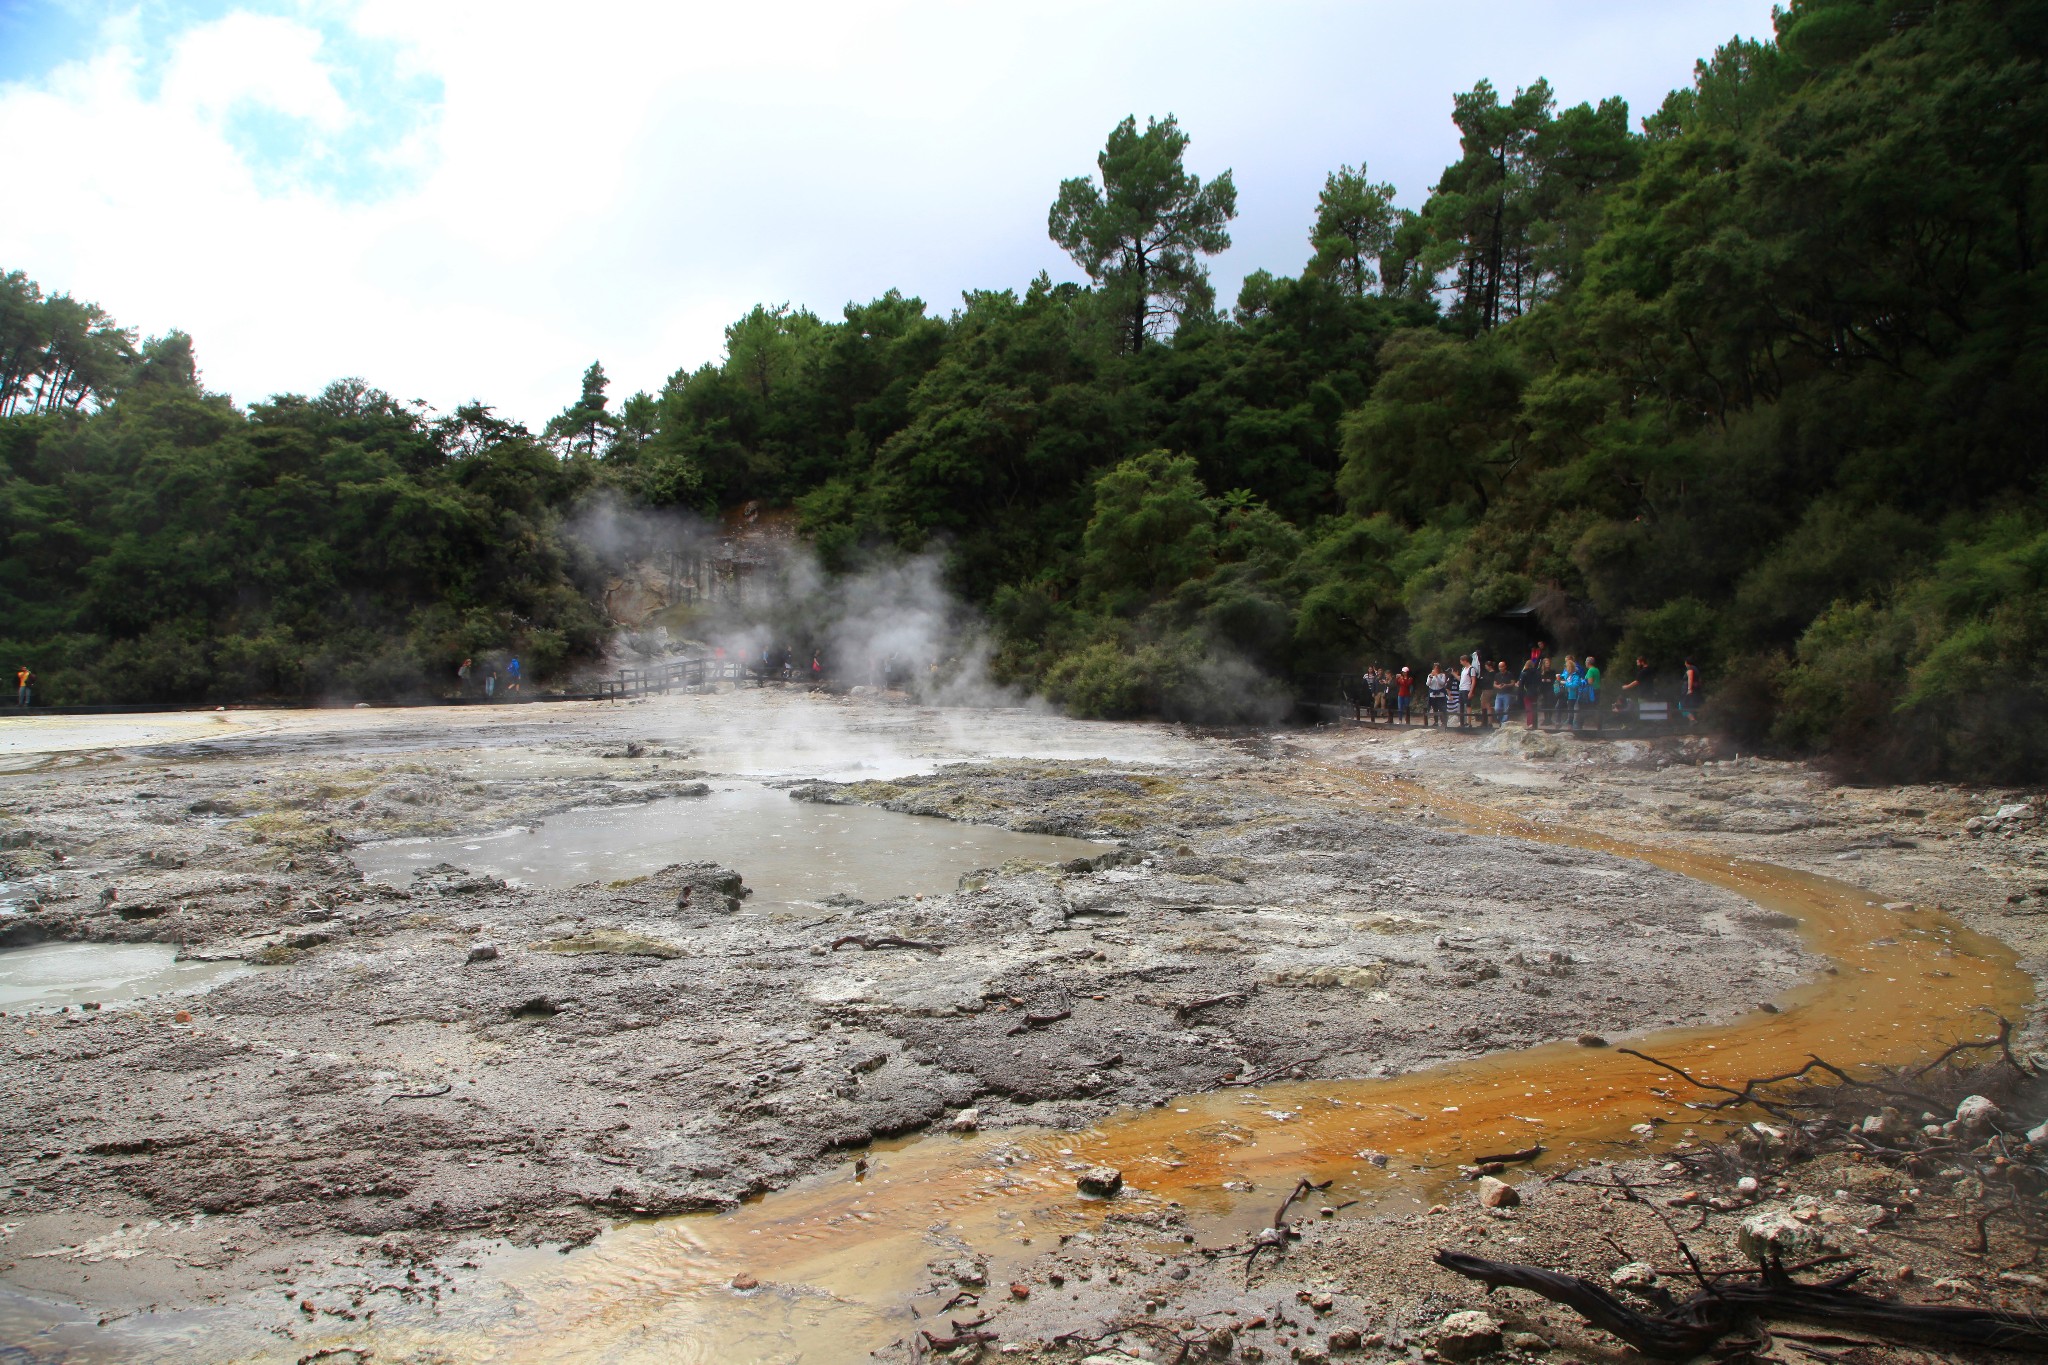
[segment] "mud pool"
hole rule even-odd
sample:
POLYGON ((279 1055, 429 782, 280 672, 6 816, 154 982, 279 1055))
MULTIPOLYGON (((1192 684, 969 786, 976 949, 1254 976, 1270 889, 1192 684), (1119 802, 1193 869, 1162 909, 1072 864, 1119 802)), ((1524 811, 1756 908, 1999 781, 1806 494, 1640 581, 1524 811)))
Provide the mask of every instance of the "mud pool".
POLYGON ((914 816, 863 806, 820 804, 792 799, 785 791, 754 784, 723 784, 702 796, 663 799, 641 806, 570 811, 534 826, 519 826, 473 838, 392 841, 359 847, 351 855, 369 878, 400 885, 416 870, 446 863, 524 886, 565 888, 594 881, 615 882, 646 876, 670 864, 708 860, 741 870, 756 906, 816 903, 829 896, 874 901, 952 891, 963 874, 1016 861, 1054 863, 1102 854, 1108 846, 1099 842, 914 816))
POLYGON ((46 943, 0 951, 0 1011, 51 1011, 86 1005, 124 1005, 160 997, 188 994, 249 974, 253 969, 239 961, 180 961, 176 947, 153 943, 46 943))

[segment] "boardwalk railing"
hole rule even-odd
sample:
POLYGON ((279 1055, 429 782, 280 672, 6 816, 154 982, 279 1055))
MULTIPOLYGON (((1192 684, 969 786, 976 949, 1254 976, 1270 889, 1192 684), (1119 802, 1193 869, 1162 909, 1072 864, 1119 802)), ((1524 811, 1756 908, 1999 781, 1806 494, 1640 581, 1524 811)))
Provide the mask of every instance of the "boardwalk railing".
POLYGON ((639 667, 621 669, 615 677, 599 681, 592 690, 599 699, 610 700, 703 689, 723 680, 743 681, 754 676, 739 659, 699 658, 671 660, 639 667))

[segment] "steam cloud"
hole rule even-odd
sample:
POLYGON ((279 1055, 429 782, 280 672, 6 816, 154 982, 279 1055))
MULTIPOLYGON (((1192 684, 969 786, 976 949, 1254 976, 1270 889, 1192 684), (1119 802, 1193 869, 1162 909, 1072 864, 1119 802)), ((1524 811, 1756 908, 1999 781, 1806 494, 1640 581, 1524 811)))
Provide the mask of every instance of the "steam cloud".
POLYGON ((941 556, 930 552, 882 562, 843 576, 827 572, 806 545, 792 538, 757 532, 736 542, 707 520, 685 512, 639 510, 608 494, 584 504, 566 527, 569 538, 591 559, 590 569, 609 578, 639 571, 658 578, 673 556, 730 561, 736 554, 747 566, 741 585, 726 579, 709 601, 700 602, 681 631, 622 629, 613 649, 614 658, 679 656, 716 648, 750 664, 787 659, 793 676, 807 675, 814 654, 837 684, 898 687, 928 704, 952 706, 1021 706, 1033 701, 1026 693, 992 682, 986 669, 993 645, 979 613, 945 587, 941 556))

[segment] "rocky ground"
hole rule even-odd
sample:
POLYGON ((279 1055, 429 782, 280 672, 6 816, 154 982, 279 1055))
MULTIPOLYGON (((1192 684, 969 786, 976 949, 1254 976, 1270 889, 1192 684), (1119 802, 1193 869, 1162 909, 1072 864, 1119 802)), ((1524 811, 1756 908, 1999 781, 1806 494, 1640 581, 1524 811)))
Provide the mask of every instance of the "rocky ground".
MULTIPOLYGON (((115 1311, 284 1282, 368 1251, 418 1264, 475 1236, 576 1244, 623 1216, 729 1206, 885 1136, 944 1124, 970 1106, 983 1126, 1082 1124, 1110 1110, 1265 1075, 1370 1076, 1591 1031, 1615 1035, 1744 1012, 1817 970, 1787 931, 1734 895, 1607 855, 1458 833, 1409 793, 1366 803, 1314 780, 1316 770, 1377 773, 1526 816, 1823 870, 1891 898, 1938 902, 2016 947, 2038 980, 2048 951, 2048 876, 2033 792, 1838 788, 1807 767, 1720 753, 1709 745, 1329 729, 1272 737, 1182 738, 1170 761, 1002 759, 859 783, 782 777, 793 799, 864 804, 1102 841, 1100 858, 980 870, 946 895, 764 907, 737 893, 749 869, 682 864, 650 877, 557 890, 521 889, 444 865, 396 886, 364 881, 348 852, 368 839, 498 830, 575 808, 690 798, 730 755, 701 737, 762 706, 850 725, 882 702, 746 695, 617 708, 547 707, 458 739, 430 724, 320 740, 229 741, 86 753, 0 779, 4 939, 150 940, 266 966, 198 998, 2 1019, 7 1172, 0 1277, 115 1311)), ((1420 1349, 1445 1314, 1481 1302, 1477 1285, 1425 1268, 1433 1246, 1511 1241, 1518 1259, 1611 1270, 1615 1241, 1668 1268, 1639 1201, 1581 1185, 1550 1178, 1515 1209, 1453 1206, 1415 1220, 1311 1219, 1301 1239, 1257 1262, 1158 1252, 1172 1209, 1063 1248, 1027 1271, 1039 1294, 960 1348, 1062 1357, 1114 1349, 1175 1359, 1162 1335, 1235 1326, 1225 1355, 1295 1351, 1420 1349)), ((1809 1161, 1766 1174, 1835 1208, 1833 1167, 1809 1161)), ((1561 1309, 1511 1325, 1570 1346, 1561 1309)), ((1940 1275, 1978 1295, 2014 1289, 1941 1263, 1940 1275)))
MULTIPOLYGON (((904 1339, 902 1354, 1082 1361, 1100 1365, 1139 1360, 1643 1359, 1575 1312, 1520 1290, 1497 1293, 1431 1262, 1440 1249, 1582 1275, 1640 1313, 1658 1313, 1700 1291, 1688 1254, 1722 1278, 1777 1251, 1786 1265, 1820 1261, 1802 1280, 1855 1272, 1863 1289, 1885 1302, 1985 1309, 2038 1329, 2048 1297, 2048 1087, 1983 1051, 1912 1085, 1921 1102, 1859 1088, 1793 1093, 1812 1103, 1729 1118, 1705 1112, 1666 1159, 1618 1159, 1532 1177, 1501 1168, 1454 1189, 1426 1211, 1335 1218, 1345 1192, 1310 1192, 1274 1221, 1286 1229, 1223 1245, 1173 1244, 1190 1220, 1171 1203, 1129 1193, 1132 1215, 1011 1271, 1023 1293, 984 1290, 947 1320, 988 1338, 938 1350, 930 1337, 904 1339), (2003 1110, 1982 1111, 1977 1091, 1999 1097, 2003 1110)), ((1277 747, 1297 786, 1319 769, 1399 775, 1403 791, 1478 803, 1542 823, 1804 868, 1863 886, 1881 901, 1932 904, 2011 946, 2038 983, 2048 968, 2048 850, 2040 789, 1989 791, 1952 786, 1844 787, 1806 764, 1771 761, 1685 735, 1649 741, 1521 732, 1435 733, 1343 726, 1287 736, 1277 747)), ((1771 1329, 1732 1332, 1721 1358, 1861 1362, 2015 1358, 1930 1332, 1876 1331, 1840 1319, 1779 1319, 1771 1329)), ((2038 1014, 2018 1032, 2014 1055, 2038 1070, 2047 1050, 2038 1014)), ((2012 1349, 2038 1357, 2047 1339, 2035 1335, 2012 1349)))

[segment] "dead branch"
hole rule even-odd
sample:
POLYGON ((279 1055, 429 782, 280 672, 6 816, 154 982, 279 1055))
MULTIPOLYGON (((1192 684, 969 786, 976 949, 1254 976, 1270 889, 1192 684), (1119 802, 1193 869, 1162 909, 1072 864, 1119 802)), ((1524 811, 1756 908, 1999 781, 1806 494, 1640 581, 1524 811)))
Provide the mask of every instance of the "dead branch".
POLYGON ((1998 1033, 1991 1039, 1956 1043, 1928 1063, 1911 1073, 1913 1079, 1924 1077, 1954 1057, 1966 1051, 1999 1048, 2003 1058, 2015 1071, 2024 1076, 2039 1075, 2038 1071, 2017 1058, 2011 1048, 2012 1022, 2000 1014, 1998 1033))
POLYGON ((1945 1107, 1944 1102, 1934 1097, 1868 1080, 1859 1080, 1837 1066, 1817 1056, 1811 1056, 1809 1061, 1797 1070, 1776 1076, 1748 1079, 1739 1090, 1698 1079, 1682 1068, 1634 1049, 1618 1048, 1618 1052, 1629 1055, 1676 1074, 1697 1088, 1730 1096, 1705 1107, 1715 1110, 1751 1105, 1765 1110, 1788 1122, 1796 1121, 1795 1116, 1781 1112, 1784 1101, 1770 1102, 1757 1093, 1761 1088, 1800 1079, 1815 1071, 1821 1071, 1836 1078, 1843 1085, 1871 1090, 1937 1109, 1945 1107))
POLYGON ((1334 1183, 1334 1179, 1317 1184, 1303 1176, 1280 1206, 1274 1217, 1271 1227, 1285 1231, 1286 1226, 1285 1217, 1292 1204, 1305 1193, 1325 1191, 1334 1183))
POLYGON ((1044 1027, 1070 1018, 1072 1013, 1071 1009, 1062 1009, 1056 1011, 1026 1014, 1022 1022, 1007 1031, 1011 1036, 1030 1029, 1044 1027))
POLYGON ((1491 1155, 1481 1155, 1470 1158, 1470 1164, 1477 1166, 1495 1163, 1505 1164, 1532 1161, 1544 1154, 1546 1150, 1541 1144, 1514 1152, 1491 1155))
POLYGON ((848 935, 835 940, 830 947, 834 953, 849 943, 867 951, 890 947, 899 947, 929 951, 935 954, 942 952, 944 945, 932 942, 919 941, 893 935, 870 936, 848 935))
POLYGON ((1247 1078, 1221 1081, 1218 1088, 1246 1088, 1264 1083, 1285 1075, 1295 1069, 1308 1066, 1323 1059, 1323 1054, 1316 1055, 1272 1068, 1247 1078))
POLYGON ((445 1083, 436 1089, 413 1092, 397 1092, 385 1096, 380 1105, 393 1100, 412 1100, 432 1098, 447 1094, 452 1090, 452 1083, 445 1083))
POLYGON ((999 1340, 999 1334, 977 1330, 944 1337, 933 1335, 928 1329, 919 1333, 931 1349, 942 1351, 955 1349, 962 1346, 973 1345, 999 1340))
POLYGON ((1643 1314, 1626 1305, 1602 1287, 1579 1277, 1528 1266, 1492 1261, 1441 1249, 1434 1258, 1437 1265, 1492 1287, 1516 1287, 1577 1310, 1592 1324, 1645 1354, 1665 1359, 1680 1359, 1699 1353, 1739 1327, 1745 1316, 1786 1317, 1884 1334, 1932 1338, 1947 1346, 1964 1345, 2019 1351, 2048 1351, 2048 1327, 1993 1310, 1903 1303, 1880 1299, 1848 1287, 1862 1274, 1855 1270, 1816 1285, 1795 1284, 1781 1268, 1762 1269, 1756 1282, 1721 1282, 1664 1313, 1643 1314))
POLYGON ((1247 996, 1241 992, 1232 992, 1209 997, 1193 1001, 1172 1004, 1172 1009, 1178 1017, 1185 1019, 1207 1008, 1219 1005, 1233 1003, 1243 1003, 1247 996))

